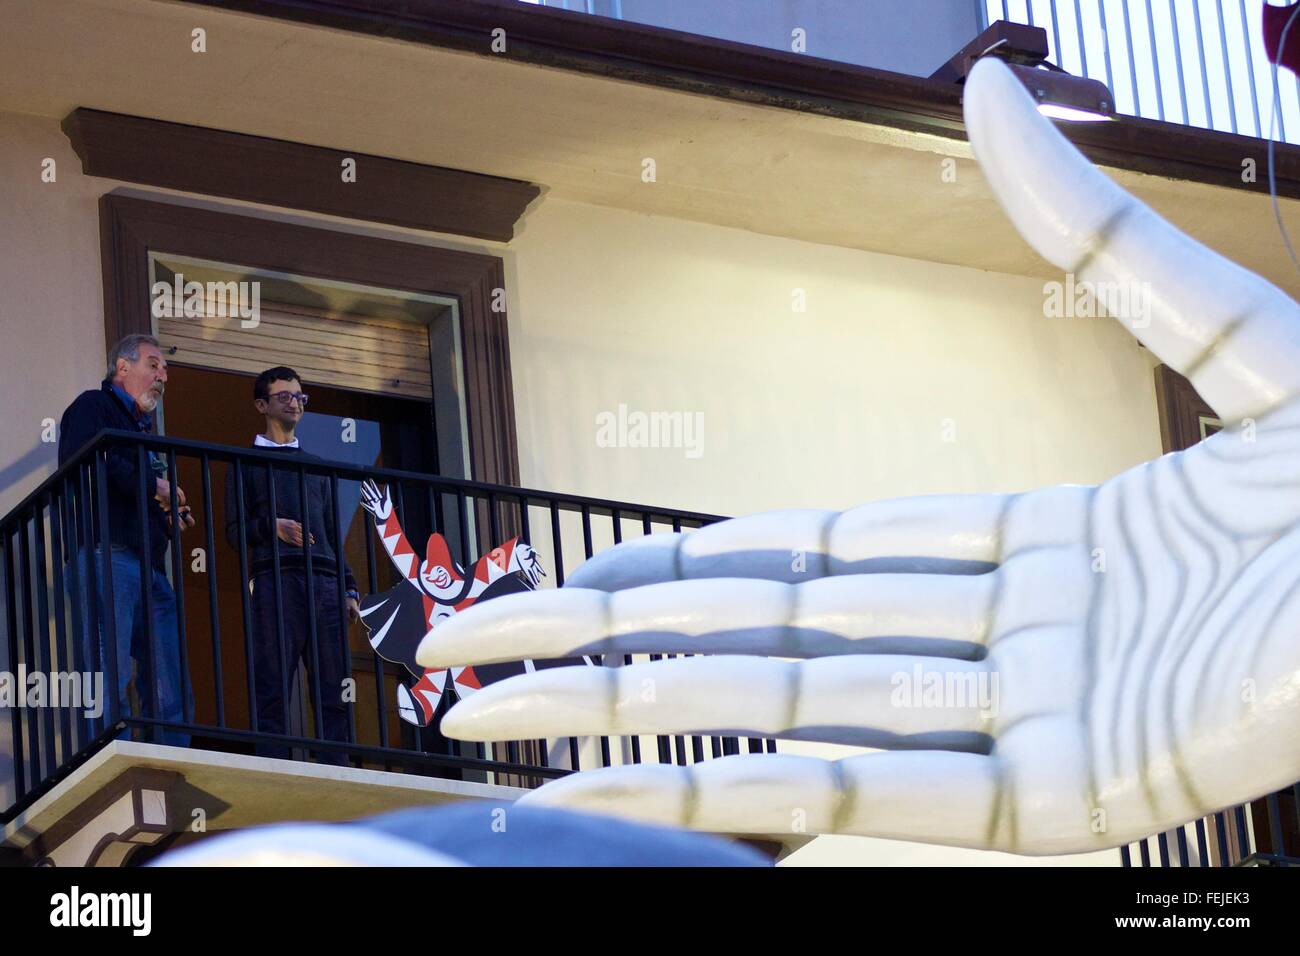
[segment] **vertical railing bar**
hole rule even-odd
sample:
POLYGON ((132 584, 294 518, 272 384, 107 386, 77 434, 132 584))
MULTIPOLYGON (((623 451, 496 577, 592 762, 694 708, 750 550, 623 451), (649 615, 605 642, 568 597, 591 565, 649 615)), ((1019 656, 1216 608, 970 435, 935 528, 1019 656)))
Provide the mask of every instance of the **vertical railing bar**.
POLYGON ((552 548, 556 578, 556 587, 562 587, 564 583, 564 573, 562 538, 560 528, 560 519, 558 503, 557 499, 550 499, 549 503, 551 534, 552 548))
POLYGON ((1140 850, 1140 856, 1142 867, 1150 868, 1151 864, 1151 860, 1149 848, 1148 838, 1144 838, 1139 844, 1140 850))
POLYGON ((289 674, 289 666, 284 625, 284 609, 278 529, 278 509, 275 482, 276 477, 274 464, 268 462, 266 466, 268 495, 268 528, 272 559, 273 601, 276 631, 276 645, 278 658, 275 670, 279 678, 279 691, 282 719, 281 733, 288 734, 291 726, 290 693, 291 682, 296 680, 296 668, 292 679, 289 674))
MULTIPOLYGON (((463 489, 458 489, 457 493, 458 513, 458 525, 461 541, 461 565, 467 574, 472 565, 468 525, 468 502, 467 497, 463 489)), ((481 759, 486 755, 486 746, 481 742, 475 742, 475 753, 481 759)), ((449 673, 447 679, 449 687, 453 683, 449 673)))
POLYGON ((1179 865, 1183 867, 1189 866, 1189 849, 1184 826, 1179 826, 1176 830, 1176 840, 1179 856, 1179 865))
POLYGON ((1086 43, 1082 20, 1081 8, 1079 0, 1073 0, 1081 64, 1082 75, 1087 77, 1088 75, 1086 43))
POLYGON ((458 529, 460 537, 461 564, 467 574, 472 565, 471 553, 469 541, 468 516, 467 518, 468 500, 466 494, 463 489, 457 491, 458 529))
POLYGON ((202 492, 204 500, 205 542, 206 552, 205 571, 208 581, 209 607, 209 621, 212 645, 214 672, 213 676, 215 699, 216 723, 218 728, 226 728, 223 663, 219 621, 214 519, 214 510, 212 504, 211 461, 206 451, 199 457, 202 476, 202 492))
POLYGON ((1192 9, 1193 13, 1197 51, 1201 72, 1203 97, 1205 101, 1207 127, 1211 129, 1216 128, 1214 121, 1212 103, 1208 81, 1208 67, 1203 38, 1203 32, 1199 8, 1194 4, 1192 9))
POLYGON ((1128 62, 1134 98, 1134 111, 1137 116, 1142 116, 1140 93, 1135 57, 1135 44, 1131 26, 1128 0, 1124 0, 1121 4, 1128 57, 1128 62))
MULTIPOLYGON (((658 759, 659 763, 664 764, 672 763, 672 757, 668 742, 668 737, 663 735, 657 735, 656 740, 658 759)), ((661 655, 657 653, 652 653, 648 655, 648 659, 652 662, 658 661, 664 659, 665 655, 661 655)), ((675 656, 670 654, 665 656, 669 658, 675 656)))
MULTIPOLYGON (((85 658, 85 627, 82 620, 85 594, 82 588, 81 575, 84 552, 81 551, 77 515, 79 498, 74 490, 71 474, 66 474, 62 482, 63 526, 68 542, 66 562, 68 578, 67 585, 67 598, 70 609, 72 634, 69 646, 73 670, 79 673, 102 673, 98 668, 89 666, 85 658)), ((94 736, 89 725, 90 717, 85 716, 83 712, 73 724, 76 749, 80 749, 94 736)), ((101 707, 108 702, 101 700, 101 707)))
POLYGON ((1232 78, 1232 69, 1229 57, 1226 33, 1226 25, 1221 1, 1216 4, 1220 38, 1220 49, 1227 89, 1230 122, 1231 130, 1234 134, 1238 133, 1238 125, 1236 117, 1237 109, 1232 78))
POLYGON ((1277 856, 1285 856, 1285 847, 1278 794, 1274 792, 1269 794, 1265 799, 1267 811, 1269 834, 1273 854, 1277 856))
MULTIPOLYGON (((552 549, 556 579, 556 587, 562 587, 564 583, 563 545, 560 525, 560 516, 558 500, 551 497, 548 501, 552 549)), ((568 745, 571 770, 580 771, 580 748, 576 737, 568 737, 568 745)))
POLYGON ((1165 118, 1165 111, 1163 101, 1163 83, 1159 65, 1158 48, 1154 22, 1154 18, 1151 0, 1145 0, 1149 40, 1150 44, 1157 101, 1158 117, 1163 122, 1165 118))
MULTIPOLYGON (((49 562, 53 577, 54 638, 53 653, 53 665, 56 672, 71 675, 79 673, 74 661, 69 659, 69 649, 67 645, 66 594, 63 570, 65 563, 65 501, 62 490, 66 482, 60 482, 58 486, 51 488, 49 513, 51 554, 49 562)), ((73 735, 72 727, 76 719, 76 710, 65 706, 57 715, 59 750, 65 759, 72 754, 73 735)), ((82 704, 85 699, 85 689, 83 685, 82 704)))
POLYGON ((1064 69, 1062 48, 1057 6, 1057 0, 1050 0, 1050 9, 1052 28, 1052 52, 1056 58, 1055 63, 1059 68, 1064 69))
MULTIPOLYGON (((9 665, 16 670, 20 661, 17 616, 17 580, 10 531, 5 531, 0 542, 0 572, 4 575, 0 579, 5 589, 6 624, 9 665)), ((12 708, 10 724, 15 797, 21 799, 28 791, 22 716, 24 711, 20 708, 12 708)), ((13 538, 14 544, 22 533, 22 522, 18 522, 13 538)), ((32 779, 31 786, 35 787, 38 781, 32 779)))
MULTIPOLYGON (((490 540, 487 545, 488 549, 494 548, 498 545, 500 537, 500 524, 498 514, 497 497, 494 493, 490 492, 486 495, 489 524, 489 534, 490 540)), ((465 570, 469 570, 468 564, 465 570)))
MULTIPOLYGON (((583 503, 580 507, 581 523, 585 558, 590 559, 594 553, 590 509, 589 505, 583 503)), ((608 736, 601 735, 600 744, 602 766, 607 767, 611 765, 611 754, 608 736)), ((603 655, 591 655, 599 665, 604 666, 603 655)))
POLYGON ((1190 115, 1188 109, 1185 80, 1182 62, 1181 40, 1174 0, 1169 0, 1169 7, 1171 19, 1175 61, 1179 86, 1180 102, 1182 113, 1182 122, 1186 125, 1191 125, 1190 115))
POLYGON ((1256 136, 1262 138, 1266 135, 1262 122, 1262 115, 1260 111, 1256 77, 1253 65, 1252 37, 1245 6, 1245 0, 1239 0, 1239 7, 1241 22, 1243 42, 1247 60, 1249 87, 1256 126, 1256 136))
POLYGON ((1209 857, 1204 818, 1197 818, 1195 825, 1199 863, 1199 867, 1207 867, 1209 857))
MULTIPOLYGON (((32 635, 33 621, 30 546, 29 542, 30 528, 35 520, 31 513, 26 513, 19 522, 18 533, 19 564, 18 569, 18 587, 14 594, 15 603, 21 597, 20 640, 19 645, 21 657, 15 670, 37 671, 35 642, 32 635)), ((26 747, 29 764, 29 774, 34 783, 44 779, 41 769, 40 727, 36 717, 25 708, 13 708, 16 717, 20 712, 26 714, 24 725, 27 732, 26 747)))
POLYGON ((1110 52, 1110 41, 1106 13, 1106 0, 1099 0, 1098 5, 1101 34, 1103 49, 1103 62, 1105 71, 1107 88, 1111 90, 1112 102, 1114 97, 1114 89, 1112 67, 1110 52))
MULTIPOLYGON (((346 559, 345 542, 341 516, 340 485, 337 474, 331 471, 328 482, 331 505, 331 513, 336 549, 336 596, 338 605, 341 648, 344 668, 344 680, 355 681, 350 645, 350 621, 345 582, 348 566, 346 559)), ((355 720, 355 694, 353 701, 345 701, 348 727, 348 742, 357 743, 355 720)))
POLYGON ((531 545, 531 533, 529 516, 528 512, 529 508, 528 497, 525 495, 519 495, 520 523, 521 540, 531 545))
POLYGON ((298 481, 302 546, 304 561, 304 585, 307 610, 310 665, 308 679, 308 690, 312 698, 314 727, 316 739, 325 740, 322 685, 320 667, 319 641, 316 614, 316 598, 310 529, 311 525, 305 468, 300 463, 298 467, 298 481))
MULTIPOLYGON (((615 508, 611 510, 611 522, 614 546, 622 543, 621 514, 620 509, 615 508)), ((630 739, 633 763, 638 764, 642 762, 640 735, 632 735, 630 739)), ((623 654, 623 660, 624 666, 630 666, 633 662, 631 654, 623 654)))
POLYGON ((1230 866, 1230 851, 1227 838, 1227 818, 1223 812, 1214 813, 1215 826, 1220 856, 1220 866, 1225 867, 1230 866))
MULTIPOLYGON (((152 548, 152 534, 149 527, 148 503, 154 498, 148 492, 148 484, 151 479, 156 490, 156 481, 148 453, 143 443, 135 444, 137 464, 137 517, 140 527, 140 572, 141 614, 146 638, 144 642, 145 670, 149 676, 147 692, 152 708, 145 705, 145 690, 138 691, 141 701, 141 716, 148 716, 156 720, 161 720, 161 702, 158 685, 157 656, 155 652, 155 641, 159 639, 154 626, 152 586, 154 570, 152 548)), ((162 731, 160 723, 151 723, 144 730, 151 742, 160 743, 162 731)))
MULTIPOLYGON (((102 452, 94 451, 90 462, 79 470, 80 489, 83 503, 84 550, 87 573, 86 594, 88 599, 86 625, 95 632, 87 637, 95 671, 106 671, 111 706, 105 708, 98 730, 102 731, 120 719, 121 706, 115 646, 116 636, 115 598, 112 592, 111 547, 107 531, 108 519, 106 496, 102 491, 107 475, 102 452), (96 569, 96 524, 102 537, 102 545, 99 549, 100 567, 96 569), (94 482, 90 479, 92 463, 94 468, 94 482), (106 654, 109 646, 114 648, 112 655, 106 654)), ((98 735, 92 721, 92 737, 98 735)))
MULTIPOLYGON (((41 503, 46 496, 39 496, 33 504, 33 569, 35 573, 31 583, 35 596, 35 619, 36 659, 39 671, 48 675, 52 672, 49 626, 49 598, 46 581, 46 522, 44 518, 46 506, 41 503)), ((53 706, 40 707, 41 721, 41 732, 45 762, 51 773, 57 766, 55 715, 53 706)), ((53 513, 53 501, 50 497, 48 508, 53 513)))
POLYGON ((178 657, 180 664, 179 686, 181 715, 182 722, 187 722, 195 716, 187 713, 187 706, 192 694, 189 674, 187 633, 184 600, 184 572, 183 555, 180 537, 182 530, 177 489, 177 467, 175 454, 168 454, 168 481, 171 489, 170 512, 171 519, 170 538, 174 582, 173 587, 175 602, 176 630, 174 637, 178 642, 178 657))
POLYGON ((1234 808, 1234 816, 1236 821, 1238 833, 1238 842, 1240 853, 1240 858, 1243 859, 1250 854, 1249 833, 1244 809, 1241 805, 1234 808))
POLYGON ((1132 867, 1132 862, 1130 850, 1128 844, 1120 847, 1121 858, 1123 867, 1132 867))
MULTIPOLYGON (((384 663, 378 652, 372 651, 375 680, 378 733, 381 747, 389 748, 389 740, 385 699, 385 680, 384 663)), ((373 536, 368 529, 364 536, 366 553, 368 588, 368 594, 378 593, 379 587, 373 536)))
MULTIPOLYGON (((259 731, 258 710, 256 696, 255 651, 253 645, 253 631, 250 604, 250 582, 247 551, 247 536, 242 461, 236 457, 233 462, 239 569, 239 587, 241 599, 241 615, 244 634, 250 729, 255 733, 259 731)), ((272 519, 269 530, 273 536, 275 532, 275 523, 272 519)))
POLYGON ((1159 852, 1160 864, 1163 867, 1170 867, 1168 840, 1165 832, 1161 832, 1157 838, 1159 852))

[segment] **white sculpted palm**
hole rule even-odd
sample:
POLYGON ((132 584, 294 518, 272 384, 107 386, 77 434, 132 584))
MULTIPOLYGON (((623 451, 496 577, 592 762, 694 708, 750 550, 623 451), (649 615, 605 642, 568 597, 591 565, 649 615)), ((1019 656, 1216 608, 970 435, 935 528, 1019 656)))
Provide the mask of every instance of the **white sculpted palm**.
POLYGON ((834 761, 789 755, 742 755, 684 767, 650 764, 586 771, 549 784, 525 799, 722 832, 855 834, 1038 854, 1079 852, 1117 846, 1290 784, 1300 773, 1300 308, 1278 290, 1189 239, 1097 172, 1037 111, 1018 81, 999 62, 981 61, 966 84, 966 124, 980 165, 1011 220, 1041 254, 1082 281, 1149 284, 1149 311, 1126 322, 1156 357, 1187 375, 1225 421, 1225 430, 1189 450, 1138 466, 1097 487, 1055 487, 1018 495, 927 497, 871 503, 844 513, 794 510, 736 519, 683 535, 657 534, 614 547, 581 566, 562 589, 500 598, 458 616, 424 639, 418 658, 426 667, 607 652, 709 654, 614 668, 556 668, 491 685, 448 713, 442 729, 455 738, 482 740, 605 734, 739 733, 863 745, 877 751, 834 761), (987 700, 897 692, 917 676, 997 691, 987 700))

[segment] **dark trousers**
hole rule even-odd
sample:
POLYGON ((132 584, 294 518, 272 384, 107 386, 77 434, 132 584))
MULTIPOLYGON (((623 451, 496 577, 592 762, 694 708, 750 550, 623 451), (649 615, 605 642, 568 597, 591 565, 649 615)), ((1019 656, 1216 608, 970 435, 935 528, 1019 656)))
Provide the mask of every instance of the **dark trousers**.
MULTIPOLYGON (((331 574, 313 574, 314 592, 309 596, 305 572, 282 569, 280 578, 283 627, 283 647, 279 645, 273 572, 255 574, 252 584, 251 607, 258 732, 282 734, 286 732, 285 716, 292 698, 291 689, 297 678, 299 660, 305 660, 309 675, 308 698, 314 704, 313 684, 320 683, 320 717, 324 740, 348 741, 348 711, 345 694, 346 667, 337 578, 331 574), (314 665, 310 638, 309 603, 314 606, 318 665, 314 665)), ((275 744, 257 744, 257 755, 289 759, 289 747, 275 744)), ((343 753, 319 750, 319 762, 345 765, 349 762, 343 753)), ((316 738, 315 726, 305 730, 303 736, 316 738)))

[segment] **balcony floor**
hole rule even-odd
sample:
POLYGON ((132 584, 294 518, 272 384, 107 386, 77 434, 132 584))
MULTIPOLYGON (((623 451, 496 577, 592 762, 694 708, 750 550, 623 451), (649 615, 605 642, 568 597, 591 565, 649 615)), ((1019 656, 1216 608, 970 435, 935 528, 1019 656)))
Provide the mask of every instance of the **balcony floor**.
POLYGON ((171 828, 189 830, 199 808, 209 832, 287 821, 344 821, 414 806, 430 806, 475 799, 511 802, 526 791, 520 788, 431 777, 114 740, 3 829, 0 846, 22 850, 106 790, 127 771, 142 769, 179 775, 184 781, 168 793, 171 828))

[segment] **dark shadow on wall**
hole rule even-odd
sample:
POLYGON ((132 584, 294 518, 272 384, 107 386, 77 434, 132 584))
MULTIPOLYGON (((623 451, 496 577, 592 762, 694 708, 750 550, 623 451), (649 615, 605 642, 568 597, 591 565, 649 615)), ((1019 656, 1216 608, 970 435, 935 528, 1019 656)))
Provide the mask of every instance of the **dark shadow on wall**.
POLYGON ((6 491, 31 474, 41 470, 52 471, 57 464, 57 444, 50 442, 40 442, 11 463, 0 468, 0 492, 6 491))

